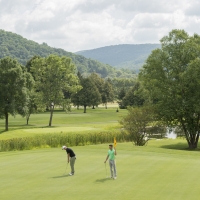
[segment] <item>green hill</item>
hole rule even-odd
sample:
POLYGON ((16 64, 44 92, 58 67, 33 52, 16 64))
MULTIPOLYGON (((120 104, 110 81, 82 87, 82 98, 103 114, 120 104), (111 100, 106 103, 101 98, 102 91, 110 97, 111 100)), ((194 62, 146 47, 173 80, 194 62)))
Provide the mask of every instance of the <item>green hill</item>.
POLYGON ((33 41, 29 40, 26 39, 21 36, 11 32, 3 31, 5 30, 0 30, 0 58, 7 56, 9 56, 13 58, 16 58, 21 64, 25 65, 29 59, 30 59, 34 56, 38 55, 42 57, 45 57, 51 54, 56 54, 60 56, 65 56, 70 57, 75 64, 77 68, 77 70, 86 75, 89 73, 95 72, 101 75, 103 78, 108 77, 114 78, 115 77, 129 77, 129 78, 135 74, 129 70, 118 70, 111 66, 110 65, 101 63, 98 61, 86 58, 85 57, 81 55, 77 55, 73 53, 65 51, 65 50, 57 48, 53 48, 49 46, 45 43, 41 44, 39 44, 33 41))
POLYGON ((77 55, 81 55, 87 58, 89 58, 97 60, 100 62, 113 66, 119 69, 122 68, 132 69, 133 70, 138 71, 139 69, 144 63, 147 58, 153 49, 160 48, 160 44, 123 44, 121 45, 115 45, 103 47, 95 49, 76 52, 77 55))

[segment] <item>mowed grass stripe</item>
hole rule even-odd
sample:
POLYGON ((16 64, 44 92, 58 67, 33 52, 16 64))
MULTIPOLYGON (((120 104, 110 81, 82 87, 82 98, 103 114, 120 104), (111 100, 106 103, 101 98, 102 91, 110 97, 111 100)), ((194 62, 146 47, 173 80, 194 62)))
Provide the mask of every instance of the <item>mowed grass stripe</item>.
MULTIPOLYGON (((0 161, 2 165, 0 173, 1 180, 0 185, 1 190, 0 193, 1 199, 39 199, 43 200, 60 199, 58 200, 67 199, 73 200, 86 199, 88 200, 93 199, 98 200, 108 198, 117 199, 136 199, 140 200, 147 199, 168 199, 172 200, 183 199, 198 199, 200 194, 198 174, 199 175, 200 171, 199 167, 200 161, 197 156, 198 152, 180 151, 159 148, 154 140, 146 147, 135 147, 130 143, 118 144, 117 149, 118 153, 116 162, 117 166, 118 176, 117 180, 106 178, 106 171, 104 162, 109 144, 79 147, 72 147, 77 154, 76 169, 76 175, 72 177, 68 176, 63 176, 67 162, 66 161, 66 153, 60 149, 51 149, 35 150, 19 152, 9 152, 1 154, 0 161)), ((107 162, 107 174, 110 175, 109 166, 107 162)), ((158 143, 162 146, 166 141, 158 143)), ((66 171, 70 173, 70 168, 66 171)))

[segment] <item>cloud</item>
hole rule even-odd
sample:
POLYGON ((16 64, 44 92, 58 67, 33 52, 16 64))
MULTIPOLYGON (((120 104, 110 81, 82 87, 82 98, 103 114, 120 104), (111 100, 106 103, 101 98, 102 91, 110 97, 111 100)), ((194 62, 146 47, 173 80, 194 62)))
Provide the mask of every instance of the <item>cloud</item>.
POLYGON ((152 13, 170 13, 175 11, 180 8, 185 9, 186 6, 187 8, 187 0, 176 0, 176 2, 174 2, 174 0, 127 0, 120 1, 122 0, 101 0, 97 1, 93 0, 85 0, 76 5, 75 7, 76 11, 77 9, 83 12, 100 12, 103 10, 114 6, 117 10, 121 10, 125 12, 129 12, 152 13))
POLYGON ((118 4, 118 8, 126 11, 133 12, 133 11, 143 13, 170 13, 174 12, 181 7, 184 9, 184 3, 188 1, 184 0, 176 0, 176 2, 173 0, 148 0, 150 1, 142 0, 136 0, 132 1, 128 0, 123 0, 125 1, 120 1, 122 2, 118 4))
POLYGON ((116 44, 133 43, 158 43, 161 38, 173 29, 185 29, 189 34, 200 33, 199 0, 147 0, 98 0, 37 0, 33 1, 23 0, 0 0, 0 28, 5 30, 14 32, 21 35, 26 38, 40 43, 45 42, 51 46, 64 49, 73 52, 85 49, 89 49, 116 44))
POLYGON ((185 12, 186 15, 195 16, 200 16, 199 7, 200 9, 200 4, 199 0, 196 1, 196 0, 191 1, 194 3, 188 5, 188 7, 185 12))

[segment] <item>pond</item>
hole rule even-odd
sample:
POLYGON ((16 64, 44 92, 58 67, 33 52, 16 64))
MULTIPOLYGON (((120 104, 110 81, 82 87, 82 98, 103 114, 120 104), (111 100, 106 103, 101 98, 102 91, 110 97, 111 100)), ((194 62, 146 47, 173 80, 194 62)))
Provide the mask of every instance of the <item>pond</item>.
POLYGON ((176 139, 177 138, 177 134, 175 133, 175 129, 167 129, 166 136, 168 138, 172 139, 176 139))

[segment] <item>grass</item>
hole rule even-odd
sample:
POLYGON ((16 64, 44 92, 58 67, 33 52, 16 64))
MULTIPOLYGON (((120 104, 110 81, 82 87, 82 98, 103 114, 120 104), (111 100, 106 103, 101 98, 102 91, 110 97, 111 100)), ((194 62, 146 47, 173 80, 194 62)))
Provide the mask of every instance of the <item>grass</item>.
POLYGON ((136 147, 129 143, 117 143, 117 169, 118 177, 116 181, 105 177, 109 174, 109 167, 107 162, 106 169, 104 162, 108 148, 108 144, 72 147, 77 155, 75 167, 76 174, 72 177, 64 175, 66 164, 66 153, 59 148, 10 152, 2 152, 0 158, 1 167, 0 174, 1 179, 0 186, 0 195, 2 200, 13 199, 28 200, 60 200, 64 199, 73 200, 100 200, 104 199, 127 200, 153 200, 157 199, 166 200, 189 200, 198 199, 200 194, 198 176, 200 172, 199 164, 200 166, 199 151, 186 151, 187 146, 186 141, 182 139, 170 140, 153 140, 149 141, 148 145, 143 147, 136 147), (178 149, 174 148, 178 145, 178 149))
POLYGON ((18 115, 14 117, 10 116, 9 119, 9 131, 4 133, 5 125, 5 121, 1 119, 0 122, 0 139, 7 139, 19 137, 27 137, 32 136, 37 134, 54 133, 63 133, 61 132, 70 133, 87 132, 92 131, 115 130, 120 128, 118 121, 120 117, 126 114, 128 112, 125 110, 120 110, 120 112, 116 112, 116 107, 108 107, 108 109, 102 108, 98 108, 94 109, 88 108, 87 113, 83 113, 83 109, 78 110, 74 108, 71 113, 67 113, 63 111, 55 111, 53 116, 53 120, 52 127, 48 127, 49 117, 50 113, 48 112, 37 114, 31 115, 29 125, 26 125, 26 119, 18 115))
MULTIPOLYGON (((200 148, 194 151, 188 151, 186 141, 182 139, 172 140, 168 139, 162 140, 150 140, 147 146, 141 147, 134 146, 130 143, 118 143, 117 148, 117 169, 118 177, 116 181, 106 177, 109 175, 109 166, 104 164, 108 148, 108 144, 72 147, 77 155, 75 167, 76 172, 75 176, 71 177, 63 174, 66 168, 66 153, 59 148, 47 148, 23 151, 19 151, 1 152, 0 160, 1 166, 0 175, 1 179, 0 184, 0 199, 5 200, 15 199, 26 200, 57 200, 67 199, 70 200, 100 200, 104 199, 127 200, 153 200, 157 199, 166 200, 189 200, 198 199, 200 195, 198 175, 200 174, 200 161, 199 156, 200 148)), ((120 117, 126 114, 127 110, 121 110, 118 114, 115 107, 107 109, 99 108, 94 110, 88 109, 85 115, 82 110, 74 110, 69 114, 58 110, 54 114, 52 127, 48 127, 49 113, 44 113, 31 116, 30 125, 25 125, 25 119, 19 116, 14 117, 9 117, 9 131, 4 133, 4 120, 0 120, 0 139, 7 139, 17 137, 25 137, 40 134, 69 132, 72 133, 82 133, 92 131, 116 130, 120 128, 118 121, 120 117)), ((67 171, 70 171, 68 167, 67 171)))

